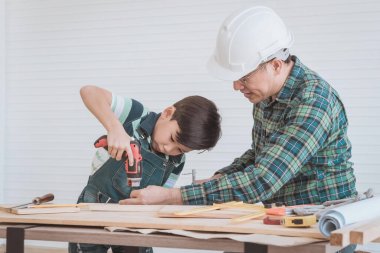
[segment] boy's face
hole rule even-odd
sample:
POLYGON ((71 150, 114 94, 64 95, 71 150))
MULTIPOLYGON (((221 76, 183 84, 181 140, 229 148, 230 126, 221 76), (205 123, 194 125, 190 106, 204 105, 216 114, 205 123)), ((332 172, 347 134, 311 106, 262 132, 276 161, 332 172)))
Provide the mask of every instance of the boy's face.
POLYGON ((176 107, 172 106, 165 109, 161 114, 159 118, 156 123, 155 127, 153 131, 152 142, 152 149, 157 152, 173 156, 177 155, 191 151, 191 149, 177 142, 176 139, 177 134, 180 130, 178 124, 176 120, 171 120, 172 116, 175 112, 175 108, 176 107))

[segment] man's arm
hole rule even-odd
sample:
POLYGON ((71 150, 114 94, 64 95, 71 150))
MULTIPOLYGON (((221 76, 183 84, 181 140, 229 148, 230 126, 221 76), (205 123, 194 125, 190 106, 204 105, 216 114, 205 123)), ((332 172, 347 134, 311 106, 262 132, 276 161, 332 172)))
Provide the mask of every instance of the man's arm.
POLYGON ((253 148, 252 148, 248 150, 244 153, 244 154, 234 160, 230 165, 223 168, 217 171, 215 174, 230 174, 235 172, 242 171, 248 166, 252 164, 254 164, 255 158, 255 152, 253 148))
POLYGON ((122 124, 114 113, 111 108, 112 98, 112 93, 107 90, 94 86, 85 86, 80 89, 80 94, 84 103, 88 109, 99 121, 107 131, 108 151, 111 157, 121 160, 123 152, 126 151, 129 158, 130 164, 133 164, 133 155, 130 146, 130 142, 131 138, 125 131, 122 124))
MULTIPOLYGON (((234 200, 242 200, 246 202, 253 203, 269 199, 287 183, 296 177, 301 169, 318 151, 325 143, 332 125, 332 112, 328 100, 320 97, 308 97, 290 112, 285 119, 284 126, 279 129, 270 136, 257 159, 255 165, 250 165, 242 171, 224 175, 216 179, 211 180, 201 184, 196 184, 184 186, 180 188, 181 197, 183 204, 204 205, 215 203, 216 201, 226 202, 234 200)), ((155 204, 153 203, 169 204, 174 203, 178 196, 178 190, 174 189, 160 198, 154 199, 156 195, 160 196, 161 189, 157 189, 155 196, 149 196, 140 192, 137 198, 144 203, 155 204)), ((128 204, 130 200, 126 200, 123 204, 128 204)), ((146 191, 145 188, 139 191, 146 191)))
POLYGON ((261 154, 256 160, 256 164, 248 165, 244 170, 224 175, 222 177, 200 184, 184 186, 180 188, 183 202, 185 204, 191 204, 200 205, 211 204, 217 201, 225 202, 235 200, 241 200, 252 203, 263 201, 270 198, 288 182, 297 176, 303 165, 307 163, 312 156, 323 146, 325 142, 332 124, 331 113, 331 109, 329 103, 326 99, 308 98, 290 112, 285 121, 285 125, 272 134, 263 148, 261 154))
POLYGON ((120 200, 118 204, 129 205, 157 205, 162 204, 179 205, 183 204, 181 196, 180 188, 166 188, 158 186, 151 185, 146 188, 139 190, 134 190, 132 191, 129 199, 120 200))
POLYGON ((300 169, 320 148, 325 142, 332 124, 331 113, 328 100, 320 100, 312 98, 306 101, 289 114, 284 127, 272 134, 257 161, 256 165, 250 165, 242 171, 238 171, 234 173, 222 175, 221 177, 203 183, 184 186, 179 189, 165 189, 161 187, 154 186, 154 191, 147 188, 132 192, 131 199, 122 200, 119 204, 171 204, 180 203, 194 205, 206 205, 221 201, 226 202, 234 200, 242 200, 246 202, 253 203, 269 199, 287 183, 297 175, 300 169))
POLYGON ((235 159, 231 164, 215 172, 213 176, 209 178, 197 180, 196 179, 195 184, 199 184, 215 179, 219 178, 224 175, 234 173, 239 171, 243 171, 247 166, 254 163, 255 158, 255 154, 254 149, 249 149, 240 157, 235 159))

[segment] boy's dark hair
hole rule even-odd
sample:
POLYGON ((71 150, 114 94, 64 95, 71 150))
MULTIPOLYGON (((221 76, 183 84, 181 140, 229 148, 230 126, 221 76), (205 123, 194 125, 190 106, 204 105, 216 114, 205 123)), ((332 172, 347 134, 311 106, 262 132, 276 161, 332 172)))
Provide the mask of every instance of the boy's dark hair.
POLYGON ((189 96, 177 102, 173 105, 176 109, 171 119, 177 121, 180 130, 177 134, 177 142, 193 150, 209 150, 214 147, 221 136, 221 127, 220 125, 221 119, 216 106, 213 102, 201 96, 189 96))

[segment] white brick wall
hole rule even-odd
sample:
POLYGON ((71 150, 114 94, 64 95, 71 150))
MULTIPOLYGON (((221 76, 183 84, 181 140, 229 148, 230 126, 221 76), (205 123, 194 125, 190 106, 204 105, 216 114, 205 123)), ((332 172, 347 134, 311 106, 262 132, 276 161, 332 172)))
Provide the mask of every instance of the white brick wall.
MULTIPOLYGON (((5 137, 4 133, 5 119, 5 61, 5 0, 0 0, 0 185, 4 185, 4 165, 5 137)), ((0 202, 4 202, 3 194, 4 192, 4 188, 0 186, 0 202)))

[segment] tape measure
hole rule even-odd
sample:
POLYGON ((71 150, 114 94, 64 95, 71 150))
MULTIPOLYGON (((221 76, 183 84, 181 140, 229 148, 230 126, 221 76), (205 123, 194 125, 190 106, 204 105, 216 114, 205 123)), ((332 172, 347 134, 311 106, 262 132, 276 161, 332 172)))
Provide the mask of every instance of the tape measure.
POLYGON ((309 215, 305 216, 286 216, 281 220, 281 224, 285 226, 286 227, 308 227, 317 223, 317 220, 315 215, 309 215))
POLYGON ((282 216, 276 217, 272 218, 274 217, 270 217, 268 216, 263 219, 263 224, 270 225, 281 225, 282 219, 283 219, 282 216))

